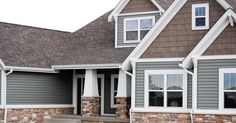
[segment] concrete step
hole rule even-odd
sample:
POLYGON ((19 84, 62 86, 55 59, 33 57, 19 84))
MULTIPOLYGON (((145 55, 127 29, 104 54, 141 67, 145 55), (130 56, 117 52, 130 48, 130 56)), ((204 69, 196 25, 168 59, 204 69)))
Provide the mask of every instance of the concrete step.
POLYGON ((77 119, 66 119, 54 118, 50 118, 52 119, 47 119, 46 118, 45 123, 81 123, 81 120, 77 119))
MULTIPOLYGON (((51 118, 56 120, 57 119, 75 121, 81 121, 79 122, 78 123, 82 122, 81 123, 85 122, 89 122, 93 123, 91 122, 107 123, 129 123, 129 118, 125 119, 121 119, 114 117, 102 117, 104 116, 98 117, 85 117, 77 115, 58 115, 54 116, 51 118)), ((61 122, 45 122, 48 123, 63 123, 61 122)), ((67 122, 70 123, 76 123, 78 122, 67 122)), ((66 122, 64 121, 64 123, 68 123, 66 122)))

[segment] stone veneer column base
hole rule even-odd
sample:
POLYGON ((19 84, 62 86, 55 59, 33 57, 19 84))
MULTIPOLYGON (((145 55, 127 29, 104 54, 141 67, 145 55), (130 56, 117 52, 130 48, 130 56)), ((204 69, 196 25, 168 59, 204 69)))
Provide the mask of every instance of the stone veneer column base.
POLYGON ((35 108, 31 109, 27 108, 28 109, 7 109, 7 123, 44 123, 44 119, 48 119, 54 116, 59 115, 72 115, 73 113, 74 108, 39 108, 35 108))
POLYGON ((83 116, 86 117, 99 117, 100 113, 100 97, 82 97, 82 108, 83 116))
POLYGON ((124 98, 118 97, 116 99, 116 106, 117 104, 116 113, 116 117, 119 118, 128 118, 129 116, 129 103, 128 98, 124 98))

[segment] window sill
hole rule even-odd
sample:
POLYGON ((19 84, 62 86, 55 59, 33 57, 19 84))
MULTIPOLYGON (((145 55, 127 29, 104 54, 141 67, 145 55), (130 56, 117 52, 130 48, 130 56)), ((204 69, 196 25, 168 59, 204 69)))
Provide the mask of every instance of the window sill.
POLYGON ((150 107, 145 107, 143 108, 133 108, 133 110, 131 111, 136 112, 149 112, 164 113, 190 113, 191 111, 191 109, 179 108, 158 108, 154 107, 156 108, 150 107))

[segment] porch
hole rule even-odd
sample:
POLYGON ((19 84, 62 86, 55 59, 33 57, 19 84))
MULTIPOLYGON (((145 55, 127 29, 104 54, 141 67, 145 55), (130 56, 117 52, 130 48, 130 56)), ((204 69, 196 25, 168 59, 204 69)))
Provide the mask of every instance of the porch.
POLYGON ((56 116, 52 118, 48 119, 45 120, 45 123, 93 123, 97 122, 102 123, 129 123, 130 120, 128 118, 122 119, 121 119, 114 117, 101 117, 103 116, 99 117, 86 117, 75 115, 59 115, 61 116, 56 116))
POLYGON ((80 70, 74 70, 73 75, 73 97, 74 115, 82 121, 85 120, 96 120, 100 122, 100 120, 105 120, 110 118, 117 119, 126 121, 129 116, 130 101, 131 85, 131 77, 127 75, 123 70, 117 69, 82 69, 80 70))

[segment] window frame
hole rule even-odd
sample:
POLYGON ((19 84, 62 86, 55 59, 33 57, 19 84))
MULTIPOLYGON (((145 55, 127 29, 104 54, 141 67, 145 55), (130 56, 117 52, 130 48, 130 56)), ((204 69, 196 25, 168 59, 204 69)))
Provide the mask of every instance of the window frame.
MULTIPOLYGON (((117 93, 118 93, 118 86, 116 91, 115 90, 114 87, 115 84, 114 79, 117 78, 119 82, 119 79, 119 78, 118 74, 111 74, 111 90, 110 91, 111 93, 110 96, 111 94, 110 99, 110 107, 113 108, 117 108, 117 106, 114 101, 114 100, 116 97, 114 95, 115 92, 117 93)), ((118 85, 119 83, 118 81, 118 85)))
POLYGON ((193 4, 192 7, 192 30, 204 30, 209 29, 209 3, 203 3, 201 4, 193 4), (205 16, 201 16, 201 17, 205 17, 205 26, 196 26, 196 18, 199 18, 195 15, 195 11, 197 7, 198 9, 200 7, 205 7, 205 16))
MULTIPOLYGON (((140 20, 145 19, 152 19, 152 27, 155 23, 155 16, 147 16, 143 17, 130 17, 124 18, 124 26, 123 30, 124 38, 123 36, 124 42, 125 43, 138 43, 141 41, 140 37, 141 39, 140 35, 141 36, 140 32, 143 30, 148 30, 146 29, 141 29, 140 20), (126 31, 127 33, 126 25, 126 21, 130 21, 128 20, 138 20, 138 30, 137 28, 138 34, 138 40, 127 40, 126 37, 126 31)), ((127 31, 131 31, 133 30, 129 30, 127 31)), ((151 31, 151 28, 150 29, 151 31)))
MULTIPOLYGON (((144 81, 145 82, 144 87, 144 106, 145 108, 154 109, 154 110, 157 109, 187 109, 187 72, 183 71, 185 70, 176 69, 173 69, 169 70, 145 70, 145 74, 144 81), (167 75, 169 74, 182 74, 183 76, 183 88, 182 86, 183 90, 181 91, 177 91, 183 93, 182 107, 168 107, 167 96, 167 92, 177 92, 175 89, 174 91, 170 90, 167 90, 167 75), (164 90, 162 92, 164 92, 164 106, 149 106, 149 75, 153 75, 154 74, 164 74, 164 90)), ((162 91, 159 91, 157 92, 161 92, 162 91)))
POLYGON ((219 103, 218 101, 219 105, 219 110, 230 111, 234 111, 235 113, 236 109, 236 108, 225 108, 224 105, 224 93, 227 92, 236 92, 236 90, 231 90, 225 91, 224 88, 224 74, 227 73, 236 73, 236 68, 219 68, 219 103))

